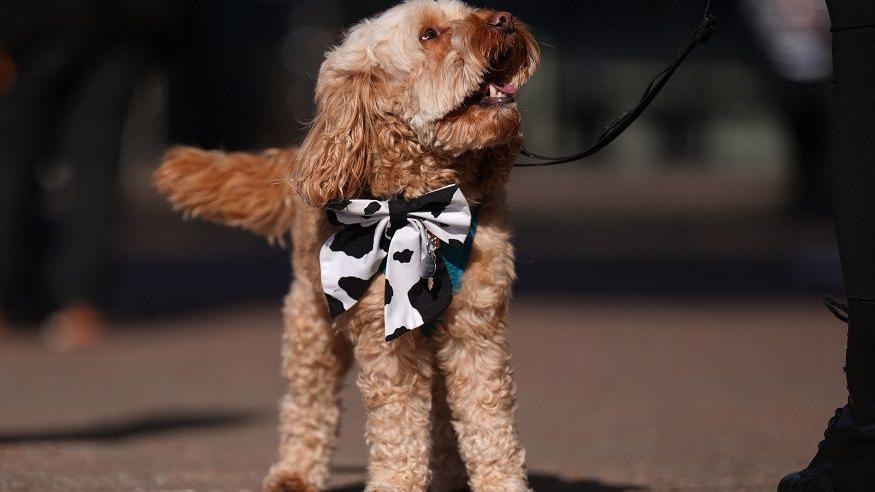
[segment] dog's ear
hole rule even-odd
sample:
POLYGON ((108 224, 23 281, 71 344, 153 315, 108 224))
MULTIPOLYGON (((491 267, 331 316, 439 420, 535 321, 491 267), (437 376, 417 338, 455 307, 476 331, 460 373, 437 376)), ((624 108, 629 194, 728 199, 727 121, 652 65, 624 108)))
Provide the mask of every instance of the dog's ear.
POLYGON ((306 137, 301 145, 293 171, 293 180, 297 192, 306 203, 320 208, 330 202, 355 197, 366 187, 375 143, 375 126, 378 116, 380 77, 372 73, 350 72, 323 67, 317 84, 316 97, 316 116, 306 137))

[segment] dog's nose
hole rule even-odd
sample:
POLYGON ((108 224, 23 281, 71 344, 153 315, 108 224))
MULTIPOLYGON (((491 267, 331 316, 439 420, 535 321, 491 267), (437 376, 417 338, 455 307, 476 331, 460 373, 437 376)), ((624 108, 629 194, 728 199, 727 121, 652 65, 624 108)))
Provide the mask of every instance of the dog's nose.
POLYGON ((499 11, 492 15, 487 22, 490 27, 508 34, 513 33, 515 30, 513 15, 505 11, 499 11))

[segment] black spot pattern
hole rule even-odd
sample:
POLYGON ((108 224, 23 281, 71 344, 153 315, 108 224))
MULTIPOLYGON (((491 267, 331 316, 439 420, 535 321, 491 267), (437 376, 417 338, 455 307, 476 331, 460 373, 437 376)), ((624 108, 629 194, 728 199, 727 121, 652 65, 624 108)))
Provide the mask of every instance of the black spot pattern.
POLYGON ((436 333, 438 329, 438 323, 436 322, 425 323, 421 328, 422 332, 425 336, 430 337, 436 333))
MULTIPOLYGON (((384 300, 386 307, 394 310, 415 311, 415 319, 422 318, 422 331, 429 336, 437 327, 435 323, 449 305, 453 296, 452 285, 447 267, 451 263, 457 266, 456 260, 447 260, 438 252, 435 275, 431 280, 419 278, 419 271, 414 265, 415 247, 402 246, 389 258, 388 253, 394 232, 408 226, 409 214, 418 213, 418 220, 434 220, 438 227, 448 229, 446 212, 459 192, 458 185, 431 192, 414 200, 396 199, 382 202, 372 198, 334 202, 327 206, 328 221, 343 228, 324 246, 326 254, 329 249, 332 254, 327 256, 334 262, 331 266, 332 277, 324 288, 335 295, 325 294, 332 317, 345 312, 343 302, 360 300, 369 288, 371 280, 350 276, 342 277, 343 273, 350 274, 361 269, 360 265, 347 271, 344 263, 367 258, 368 262, 379 263, 379 269, 385 272, 388 260, 398 262, 391 268, 398 268, 403 287, 399 298, 394 295, 394 288, 387 275, 384 285, 384 300), (388 206, 388 220, 364 227, 359 222, 370 220, 388 206), (340 218, 345 221, 353 224, 340 224, 340 218), (355 212, 348 212, 354 203, 355 212), (419 214, 429 214, 428 219, 419 214)), ((421 326, 395 326, 387 321, 387 341, 394 340, 421 326)), ((452 251, 464 249, 464 241, 449 239, 452 251)), ((399 320, 398 313, 392 311, 392 319, 399 320)), ((413 312, 407 312, 402 319, 409 319, 413 312)))
POLYGON ((349 277, 343 277, 339 279, 338 286, 344 290, 352 299, 358 300, 363 296, 367 289, 370 281, 351 276, 349 277))
POLYGON ((364 214, 368 216, 370 216, 374 214, 379 211, 381 206, 379 202, 371 202, 364 210, 364 214))
POLYGON ((389 281, 386 278, 385 283, 385 301, 384 301, 386 305, 390 304, 393 296, 393 290, 389 281))
POLYGON ((374 246, 373 241, 377 224, 366 227, 356 224, 352 224, 345 227, 336 234, 330 246, 331 251, 342 252, 349 256, 360 259, 372 251, 374 246))
POLYGON ((338 220, 337 213, 333 210, 328 209, 330 210, 326 210, 326 213, 329 223, 334 226, 343 226, 343 224, 338 220))
POLYGON ((385 338, 386 342, 391 341, 396 339, 400 337, 409 331, 407 328, 402 326, 402 327, 397 328, 393 333, 385 338))
POLYGON ((408 292, 408 299, 412 307, 420 313, 424 323, 432 321, 441 315, 450 304, 452 297, 452 290, 449 286, 450 282, 448 274, 442 258, 438 257, 437 271, 433 279, 433 285, 431 290, 428 289, 428 279, 420 279, 408 292))
POLYGON ((409 263, 411 260, 413 255, 413 251, 409 249, 404 249, 406 250, 395 252, 393 255, 393 259, 398 262, 403 263, 409 263))
POLYGON ((449 187, 449 188, 438 190, 429 194, 430 202, 420 209, 423 211, 431 212, 432 216, 435 218, 439 217, 450 203, 457 189, 456 187, 449 187))
POLYGON ((352 200, 344 200, 342 201, 332 202, 326 205, 326 209, 333 210, 339 211, 344 209, 350 205, 352 200))
POLYGON ((328 294, 324 294, 327 300, 330 314, 332 317, 336 317, 345 312, 342 302, 332 296, 328 294))

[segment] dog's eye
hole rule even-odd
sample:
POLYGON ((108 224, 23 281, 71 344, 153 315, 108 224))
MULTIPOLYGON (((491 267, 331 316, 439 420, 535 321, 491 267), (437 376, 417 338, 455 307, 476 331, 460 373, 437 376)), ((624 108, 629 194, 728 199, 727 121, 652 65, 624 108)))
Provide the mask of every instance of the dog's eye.
POLYGON ((432 40, 438 37, 438 34, 436 30, 430 28, 426 30, 420 35, 420 41, 424 42, 432 40))

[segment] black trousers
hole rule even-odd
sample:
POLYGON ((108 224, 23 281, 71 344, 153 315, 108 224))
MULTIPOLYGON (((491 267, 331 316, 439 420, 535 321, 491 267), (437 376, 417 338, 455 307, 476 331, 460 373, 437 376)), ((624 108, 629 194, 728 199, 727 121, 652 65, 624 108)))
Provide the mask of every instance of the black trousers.
POLYGON ((15 57, 20 67, 19 78, 9 92, 0 95, 0 310, 18 310, 21 303, 30 307, 55 309, 71 302, 94 302, 105 275, 108 252, 108 225, 114 209, 114 192, 123 119, 131 91, 144 63, 140 50, 127 44, 94 42, 83 36, 58 37, 33 44, 15 57), (67 197, 53 227, 40 227, 40 200, 35 183, 35 166, 42 158, 62 156, 72 173, 72 185, 67 187, 67 197), (36 288, 40 291, 38 296, 31 295, 36 288), (32 302, 34 296, 43 302, 32 302))
POLYGON ((831 188, 838 239, 847 297, 858 300, 875 300, 875 0, 827 0, 832 23, 834 60, 834 92, 830 134, 830 158, 831 188))

